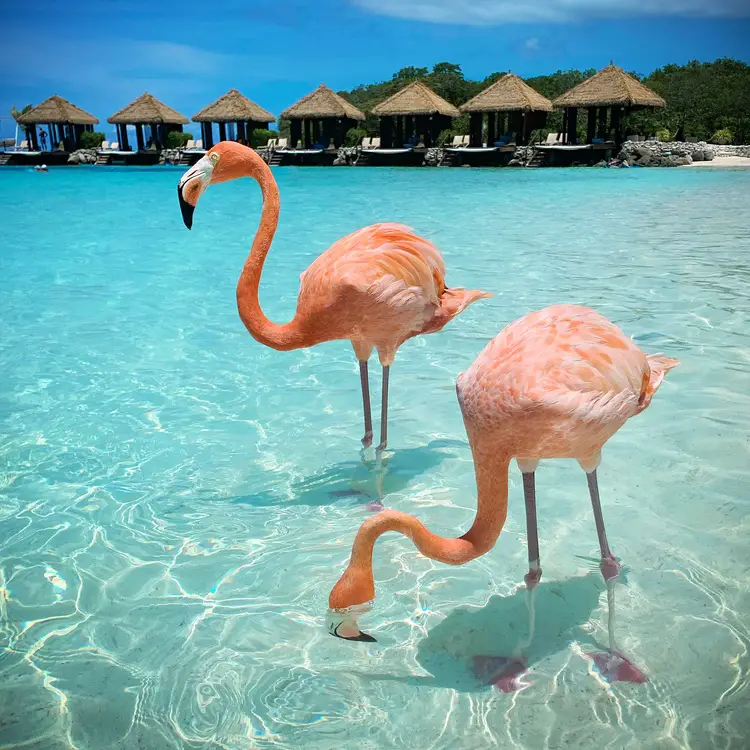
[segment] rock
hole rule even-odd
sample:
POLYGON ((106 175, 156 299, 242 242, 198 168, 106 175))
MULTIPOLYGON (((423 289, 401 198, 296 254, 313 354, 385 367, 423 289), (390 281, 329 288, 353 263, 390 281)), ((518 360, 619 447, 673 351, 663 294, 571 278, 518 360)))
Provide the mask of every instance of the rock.
POLYGON ((593 165, 595 167, 601 167, 599 168, 605 167, 607 166, 607 162, 604 160, 602 160, 593 165))
POLYGON ((516 158, 512 158, 508 163, 507 166, 510 167, 522 167, 523 163, 520 159, 516 158))
POLYGON ((707 150, 703 152, 703 156, 705 161, 712 161, 714 158, 714 154, 711 150, 707 150))
POLYGON ((79 155, 76 153, 72 153, 68 158, 67 163, 70 164, 78 164, 79 162, 79 155))

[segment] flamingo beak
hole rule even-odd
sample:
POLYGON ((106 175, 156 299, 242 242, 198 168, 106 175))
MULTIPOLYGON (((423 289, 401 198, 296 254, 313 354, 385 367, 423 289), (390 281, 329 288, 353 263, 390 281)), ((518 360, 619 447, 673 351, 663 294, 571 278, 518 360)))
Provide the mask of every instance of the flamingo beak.
POLYGON ((193 221, 193 214, 199 198, 207 188, 211 182, 215 161, 207 156, 203 157, 187 171, 183 175, 178 184, 177 192, 183 220, 186 227, 191 230, 193 221))

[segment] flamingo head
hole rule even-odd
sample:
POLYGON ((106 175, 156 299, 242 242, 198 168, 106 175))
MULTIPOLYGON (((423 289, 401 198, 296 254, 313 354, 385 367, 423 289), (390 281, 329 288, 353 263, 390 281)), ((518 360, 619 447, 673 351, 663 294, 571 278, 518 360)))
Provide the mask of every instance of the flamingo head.
POLYGON ((200 197, 209 185, 237 178, 242 175, 241 166, 255 155, 252 150, 235 142, 223 141, 213 147, 189 169, 184 173, 178 184, 178 197, 184 222, 187 228, 191 230, 194 210, 200 197))

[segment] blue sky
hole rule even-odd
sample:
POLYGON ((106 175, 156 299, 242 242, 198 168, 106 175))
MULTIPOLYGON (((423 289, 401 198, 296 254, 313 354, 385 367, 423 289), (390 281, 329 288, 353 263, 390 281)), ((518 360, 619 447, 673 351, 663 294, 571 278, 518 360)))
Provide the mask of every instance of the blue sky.
MULTIPOLYGON (((499 70, 511 70, 525 77, 570 68, 602 67, 612 59, 622 67, 646 73, 666 63, 727 56, 750 61, 750 0, 459 0, 289 0, 200 2, 185 0, 176 3, 135 0, 63 3, 40 0, 3 9, 3 42, 0 46, 0 114, 5 115, 12 105, 35 104, 56 92, 98 116, 109 135, 106 118, 146 89, 189 117, 233 86, 276 114, 323 81, 336 90, 387 78, 406 65, 428 66, 441 61, 460 63, 467 77, 478 78, 499 70)), ((3 133, 11 126, 4 120, 3 133)))

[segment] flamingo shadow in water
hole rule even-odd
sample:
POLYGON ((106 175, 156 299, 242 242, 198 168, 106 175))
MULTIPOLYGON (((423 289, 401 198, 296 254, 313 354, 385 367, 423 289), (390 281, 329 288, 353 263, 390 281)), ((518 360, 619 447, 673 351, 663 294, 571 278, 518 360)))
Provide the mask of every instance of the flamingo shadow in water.
MULTIPOLYGON (((441 622, 430 630, 418 646, 417 661, 432 676, 426 677, 361 674, 361 679, 376 681, 395 681, 427 687, 446 688, 468 693, 485 690, 492 684, 507 693, 525 685, 518 678, 494 680, 493 670, 502 670, 509 660, 506 655, 522 652, 525 671, 546 659, 569 648, 572 642, 579 642, 587 653, 597 649, 606 649, 584 629, 599 607, 601 595, 605 588, 598 569, 587 574, 559 581, 541 581, 535 588, 535 606, 536 620, 533 637, 529 643, 529 617, 526 588, 522 585, 510 596, 494 596, 482 607, 460 607, 455 609, 441 622)), ((626 572, 622 568, 618 581, 619 585, 626 584, 626 572)))
POLYGON ((298 505, 317 506, 330 505, 341 500, 352 500, 374 506, 379 505, 386 495, 405 490, 415 478, 439 466, 444 460, 459 457, 469 445, 464 441, 440 439, 419 447, 400 449, 378 461, 367 463, 355 460, 340 462, 329 466, 317 473, 291 483, 292 499, 277 490, 267 490, 257 493, 232 498, 233 502, 261 507, 298 505))

